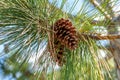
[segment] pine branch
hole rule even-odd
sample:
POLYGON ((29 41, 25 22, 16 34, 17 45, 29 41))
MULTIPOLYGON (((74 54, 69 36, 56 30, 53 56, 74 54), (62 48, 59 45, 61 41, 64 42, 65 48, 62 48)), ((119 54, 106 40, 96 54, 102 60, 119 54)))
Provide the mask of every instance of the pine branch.
POLYGON ((111 20, 112 19, 111 15, 109 15, 107 11, 103 8, 102 7, 96 0, 90 0, 91 3, 99 10, 104 14, 107 19, 111 20))
POLYGON ((105 35, 105 36, 98 34, 92 34, 94 35, 90 34, 86 34, 82 33, 82 34, 79 33, 78 35, 80 40, 89 39, 90 38, 96 40, 109 40, 120 39, 120 35, 114 34, 116 35, 105 35))

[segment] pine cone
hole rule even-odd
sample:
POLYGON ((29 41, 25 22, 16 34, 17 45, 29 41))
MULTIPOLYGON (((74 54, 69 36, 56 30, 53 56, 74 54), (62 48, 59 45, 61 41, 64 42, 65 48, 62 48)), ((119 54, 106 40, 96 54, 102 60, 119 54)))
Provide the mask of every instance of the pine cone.
POLYGON ((62 46, 60 47, 58 53, 57 54, 57 58, 56 62, 57 62, 59 66, 61 66, 65 63, 64 54, 64 46, 60 45, 62 46))
POLYGON ((63 45, 68 48, 68 49, 73 50, 77 47, 78 43, 78 39, 76 33, 75 27, 73 27, 71 22, 68 20, 61 18, 60 20, 56 21, 54 25, 54 29, 55 33, 54 32, 55 39, 57 39, 61 44, 62 45, 63 45))
POLYGON ((56 63, 60 66, 62 66, 63 65, 65 61, 64 56, 64 48, 66 48, 62 45, 61 45, 59 41, 55 40, 54 44, 54 48, 56 53, 56 63))
POLYGON ((62 18, 57 21, 55 23, 52 27, 54 30, 54 48, 57 55, 56 56, 56 63, 60 66, 61 66, 66 62, 65 59, 65 53, 64 52, 65 48, 70 49, 68 50, 73 50, 77 47, 78 43, 78 36, 77 38, 75 27, 73 27, 71 22, 68 20, 62 18))

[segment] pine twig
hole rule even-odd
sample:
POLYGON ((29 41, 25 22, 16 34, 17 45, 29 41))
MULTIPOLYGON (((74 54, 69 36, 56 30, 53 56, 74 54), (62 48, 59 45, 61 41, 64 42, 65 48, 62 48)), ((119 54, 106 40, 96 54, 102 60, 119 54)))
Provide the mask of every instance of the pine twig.
POLYGON ((85 40, 86 39, 90 39, 89 38, 97 40, 109 40, 120 39, 120 35, 116 35, 118 34, 114 35, 105 35, 105 36, 97 34, 93 35, 92 34, 90 35, 91 34, 86 34, 82 33, 81 35, 79 32, 78 36, 80 40, 83 40, 83 36, 85 40))
POLYGON ((111 20, 112 19, 111 15, 109 15, 107 11, 103 8, 102 7, 96 0, 90 0, 91 3, 99 10, 104 14, 107 19, 111 20))

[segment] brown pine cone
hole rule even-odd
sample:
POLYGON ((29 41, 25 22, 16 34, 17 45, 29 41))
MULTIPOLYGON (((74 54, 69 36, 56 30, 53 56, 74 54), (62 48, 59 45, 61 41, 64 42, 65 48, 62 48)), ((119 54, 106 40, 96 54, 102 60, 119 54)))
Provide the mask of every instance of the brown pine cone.
POLYGON ((72 24, 69 20, 61 18, 60 20, 59 18, 59 20, 55 22, 54 26, 54 30, 55 34, 54 32, 55 39, 59 41, 61 44, 62 45, 63 45, 68 48, 68 49, 73 50, 77 47, 78 43, 78 39, 76 33, 75 27, 73 26, 72 25, 72 24))

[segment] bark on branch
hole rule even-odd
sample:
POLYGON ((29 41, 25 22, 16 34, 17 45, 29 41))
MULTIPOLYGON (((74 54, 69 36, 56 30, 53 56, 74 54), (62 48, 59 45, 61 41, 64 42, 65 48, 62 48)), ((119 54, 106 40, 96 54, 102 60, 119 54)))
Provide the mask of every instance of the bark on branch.
POLYGON ((114 35, 105 35, 105 36, 97 34, 92 34, 94 35, 90 34, 86 34, 82 33, 81 35, 79 32, 78 36, 80 40, 83 39, 81 40, 85 39, 89 39, 90 38, 96 40, 109 40, 120 39, 120 35, 116 35, 118 34, 114 35))
POLYGON ((96 0, 90 0, 91 3, 99 10, 104 14, 107 19, 111 20, 112 18, 110 14, 109 16, 109 13, 103 8, 102 7, 96 0))

